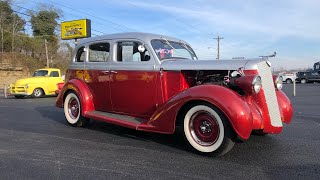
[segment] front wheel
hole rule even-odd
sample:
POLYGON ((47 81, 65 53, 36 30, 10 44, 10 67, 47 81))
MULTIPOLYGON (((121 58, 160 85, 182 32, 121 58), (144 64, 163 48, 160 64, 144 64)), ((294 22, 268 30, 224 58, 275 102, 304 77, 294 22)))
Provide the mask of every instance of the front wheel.
POLYGON ((235 134, 233 130, 230 126, 224 115, 216 108, 208 104, 196 104, 187 111, 184 116, 184 134, 186 139, 191 147, 196 150, 202 153, 209 153, 210 155, 221 156, 230 151, 235 143, 235 134))
POLYGON ((308 81, 305 79, 301 79, 301 83, 304 84, 308 81))
POLYGON ((289 84, 293 83, 292 82, 292 80, 288 78, 287 80, 286 78, 286 83, 289 84))
POLYGON ((32 96, 38 98, 43 96, 44 94, 43 90, 41 88, 38 88, 34 89, 32 96))
POLYGON ((82 116, 81 113, 81 104, 78 97, 75 93, 71 92, 66 97, 64 101, 64 111, 67 122, 72 126, 78 127, 82 127, 86 125, 88 123, 89 119, 82 116))

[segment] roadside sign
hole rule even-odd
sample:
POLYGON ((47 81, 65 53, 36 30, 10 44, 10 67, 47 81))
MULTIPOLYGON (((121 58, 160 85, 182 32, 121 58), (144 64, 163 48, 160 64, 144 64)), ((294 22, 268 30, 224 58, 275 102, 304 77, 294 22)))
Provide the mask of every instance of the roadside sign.
POLYGON ((91 20, 87 19, 79 19, 81 20, 77 20, 62 22, 61 25, 61 37, 63 40, 74 39, 91 37, 91 20))

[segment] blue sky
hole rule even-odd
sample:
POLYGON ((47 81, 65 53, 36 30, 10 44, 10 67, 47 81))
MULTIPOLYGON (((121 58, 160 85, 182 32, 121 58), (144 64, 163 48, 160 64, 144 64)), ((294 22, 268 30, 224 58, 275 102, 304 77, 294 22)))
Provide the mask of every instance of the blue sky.
MULTIPOLYGON (((178 0, 174 1, 170 0, 92 0, 88 1, 62 0, 17 0, 13 2, 18 5, 36 10, 39 3, 43 2, 53 5, 62 10, 63 17, 61 19, 66 21, 85 18, 91 19, 93 36, 111 33, 136 31, 162 34, 176 37, 184 40, 190 43, 198 55, 202 59, 215 59, 217 52, 217 41, 212 39, 218 35, 224 37, 220 44, 220 59, 230 59, 233 57, 239 57, 254 58, 263 55, 269 55, 276 51, 278 56, 270 59, 276 70, 281 68, 288 69, 312 67, 314 62, 320 61, 320 13, 319 9, 320 5, 320 0, 284 0, 280 1, 272 0, 229 0, 225 1, 211 0, 186 0, 182 1, 178 0)), ((21 12, 26 10, 13 7, 21 12)))

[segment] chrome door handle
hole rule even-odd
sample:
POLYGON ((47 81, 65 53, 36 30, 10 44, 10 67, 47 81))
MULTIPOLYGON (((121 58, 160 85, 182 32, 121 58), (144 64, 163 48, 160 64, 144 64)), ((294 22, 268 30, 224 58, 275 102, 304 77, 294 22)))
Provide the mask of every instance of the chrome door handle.
POLYGON ((110 71, 110 73, 117 74, 119 72, 115 71, 110 71))
POLYGON ((109 74, 110 71, 101 71, 100 74, 105 74, 103 75, 109 74))

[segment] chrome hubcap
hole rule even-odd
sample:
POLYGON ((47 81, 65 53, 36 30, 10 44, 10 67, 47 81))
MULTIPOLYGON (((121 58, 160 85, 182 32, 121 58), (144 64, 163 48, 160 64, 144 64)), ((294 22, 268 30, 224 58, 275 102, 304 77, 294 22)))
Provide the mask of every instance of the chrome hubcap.
POLYGON ((41 95, 41 90, 37 89, 36 89, 34 94, 36 95, 34 96, 38 96, 37 97, 41 95))
POLYGON ((200 128, 202 132, 203 133, 207 133, 211 132, 211 127, 212 125, 207 121, 203 121, 201 125, 200 124, 200 128))
POLYGON ((189 125, 192 138, 200 145, 205 146, 210 146, 212 145, 218 140, 220 131, 219 126, 219 125, 216 119, 213 115, 206 111, 199 111, 192 115, 189 125))
POLYGON ((79 105, 77 99, 73 98, 72 97, 69 101, 68 106, 69 114, 71 118, 76 119, 78 117, 79 113, 79 105))

